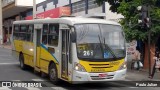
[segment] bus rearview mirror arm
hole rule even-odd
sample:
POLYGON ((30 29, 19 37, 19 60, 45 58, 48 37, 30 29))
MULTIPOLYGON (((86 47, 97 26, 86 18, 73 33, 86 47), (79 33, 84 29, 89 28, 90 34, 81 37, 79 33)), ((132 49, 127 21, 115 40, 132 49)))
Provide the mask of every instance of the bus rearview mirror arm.
POLYGON ((76 33, 75 32, 71 32, 70 37, 72 42, 75 43, 76 41, 76 33))

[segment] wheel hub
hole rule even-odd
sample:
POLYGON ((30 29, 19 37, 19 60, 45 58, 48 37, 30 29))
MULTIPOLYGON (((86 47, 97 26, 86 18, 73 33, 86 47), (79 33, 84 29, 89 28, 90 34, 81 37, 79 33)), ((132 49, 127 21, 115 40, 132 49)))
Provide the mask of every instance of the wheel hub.
POLYGON ((55 69, 51 69, 50 71, 50 75, 51 79, 55 80, 56 74, 56 73, 55 69))

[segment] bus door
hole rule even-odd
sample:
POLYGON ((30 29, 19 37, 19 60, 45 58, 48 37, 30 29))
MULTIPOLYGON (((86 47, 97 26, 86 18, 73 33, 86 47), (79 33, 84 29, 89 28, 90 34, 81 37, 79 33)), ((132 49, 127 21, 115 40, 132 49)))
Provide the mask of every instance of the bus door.
POLYGON ((62 66, 62 70, 61 74, 62 72, 62 77, 67 79, 68 75, 68 61, 69 55, 68 50, 69 52, 68 48, 69 42, 68 44, 69 40, 69 31, 67 30, 62 30, 62 58, 61 56, 62 60, 61 66, 62 64, 61 68, 62 66))
POLYGON ((41 35, 42 25, 40 24, 35 24, 35 28, 33 29, 35 29, 34 38, 34 63, 35 67, 33 67, 37 70, 41 69, 40 68, 40 50, 41 42, 40 44, 41 40, 41 35))
POLYGON ((69 73, 71 72, 72 68, 71 64, 69 62, 70 56, 69 58, 70 54, 70 36, 69 29, 61 29, 62 33, 62 36, 61 43, 62 41, 61 45, 62 43, 61 48, 62 48, 61 51, 61 74, 62 76, 61 77, 67 80, 69 80, 69 77, 71 80, 71 75, 69 73))

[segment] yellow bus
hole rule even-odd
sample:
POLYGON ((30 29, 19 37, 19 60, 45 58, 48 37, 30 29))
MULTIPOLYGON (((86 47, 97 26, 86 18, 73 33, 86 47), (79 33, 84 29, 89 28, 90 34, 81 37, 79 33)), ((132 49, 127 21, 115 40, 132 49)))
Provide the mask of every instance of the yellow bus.
POLYGON ((72 83, 82 83, 91 81, 104 81, 123 80, 125 79, 126 71, 126 63, 125 59, 124 59, 126 55, 125 40, 123 32, 121 25, 115 22, 106 20, 92 18, 68 17, 63 17, 61 18, 52 19, 50 18, 45 19, 27 20, 17 21, 13 22, 13 31, 12 38, 11 43, 12 41, 12 50, 13 54, 20 62, 20 68, 24 69, 28 66, 33 67, 35 71, 47 74, 53 83, 57 83, 59 79, 72 83))

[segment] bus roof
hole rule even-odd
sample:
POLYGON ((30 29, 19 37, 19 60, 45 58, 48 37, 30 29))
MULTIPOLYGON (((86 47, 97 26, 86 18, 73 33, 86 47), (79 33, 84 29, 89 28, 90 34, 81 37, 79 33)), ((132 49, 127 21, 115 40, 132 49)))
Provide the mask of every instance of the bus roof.
POLYGON ((89 18, 75 17, 64 17, 62 18, 52 18, 40 19, 30 20, 26 20, 14 21, 13 24, 36 24, 51 23, 58 23, 67 24, 73 26, 75 24, 91 23, 95 23, 108 24, 117 25, 121 25, 119 23, 112 21, 103 19, 89 18))

